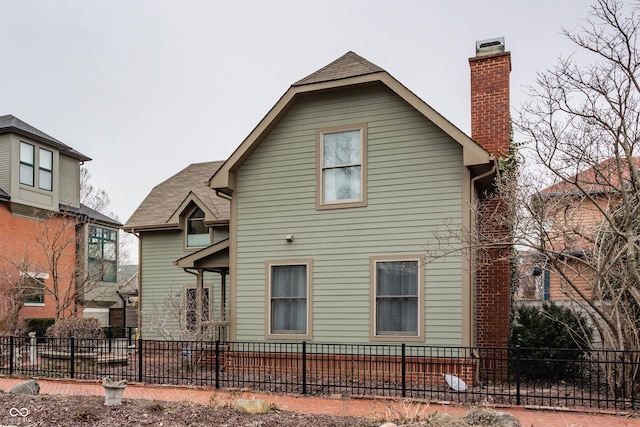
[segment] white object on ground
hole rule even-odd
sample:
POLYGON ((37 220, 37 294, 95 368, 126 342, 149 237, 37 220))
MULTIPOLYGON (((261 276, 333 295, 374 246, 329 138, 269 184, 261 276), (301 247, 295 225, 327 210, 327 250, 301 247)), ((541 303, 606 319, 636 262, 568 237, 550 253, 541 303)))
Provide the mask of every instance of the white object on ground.
POLYGON ((444 378, 447 383, 453 390, 457 391, 462 392, 466 391, 467 387, 466 383, 461 379, 454 375, 450 374, 443 374, 444 378))

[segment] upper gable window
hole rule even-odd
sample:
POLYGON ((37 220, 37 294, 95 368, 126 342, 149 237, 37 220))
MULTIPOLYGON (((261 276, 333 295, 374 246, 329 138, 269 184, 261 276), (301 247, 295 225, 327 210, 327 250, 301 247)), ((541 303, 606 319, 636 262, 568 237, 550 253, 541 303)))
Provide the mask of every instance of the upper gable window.
POLYGON ((318 199, 318 208, 332 208, 358 206, 366 206, 366 125, 353 126, 319 130, 318 135, 318 186, 319 190, 318 199))
POLYGON ((20 146, 20 164, 19 179, 21 184, 27 185, 32 187, 36 185, 36 179, 35 170, 38 169, 37 182, 38 188, 48 191, 52 191, 53 187, 53 152, 42 148, 37 149, 38 155, 36 158, 36 146, 21 141, 20 146))
POLYGON ((186 227, 187 231, 186 236, 186 246, 191 248, 196 247, 205 247, 210 245, 210 238, 208 230, 205 224, 205 214, 200 208, 196 208, 187 218, 186 223, 186 227))
POLYGON ((35 147, 33 145, 21 142, 20 147, 20 183, 25 185, 34 186, 35 147))

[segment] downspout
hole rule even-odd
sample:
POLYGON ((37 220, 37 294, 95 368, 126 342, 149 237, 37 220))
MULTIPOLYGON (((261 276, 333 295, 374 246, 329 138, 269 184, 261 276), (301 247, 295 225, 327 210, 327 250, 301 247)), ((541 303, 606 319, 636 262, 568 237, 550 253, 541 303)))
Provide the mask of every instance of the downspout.
MULTIPOLYGON (((476 200, 475 183, 480 180, 494 174, 497 170, 497 159, 491 155, 492 166, 490 170, 471 179, 470 184, 470 193, 469 197, 470 205, 469 204, 471 227, 470 228, 471 232, 475 234, 476 228, 476 217, 474 214, 474 208, 476 200)), ((471 255, 469 275, 469 294, 472 299, 472 312, 469 318, 469 330, 472 335, 473 341, 470 345, 475 346, 477 339, 475 335, 475 327, 474 329, 475 320, 476 300, 474 291, 475 283, 474 276, 476 272, 476 254, 475 252, 471 255)))
POLYGON ((125 298, 122 295, 119 290, 116 290, 116 294, 117 294, 122 303, 123 313, 123 328, 125 328, 126 330, 127 324, 127 307, 125 298))
POLYGON ((139 233, 136 233, 135 229, 131 229, 131 233, 138 239, 138 281, 137 290, 138 294, 137 309, 137 323, 138 327, 136 328, 138 332, 138 337, 142 337, 142 325, 141 320, 142 314, 142 278, 143 274, 142 265, 142 246, 141 239, 139 233))

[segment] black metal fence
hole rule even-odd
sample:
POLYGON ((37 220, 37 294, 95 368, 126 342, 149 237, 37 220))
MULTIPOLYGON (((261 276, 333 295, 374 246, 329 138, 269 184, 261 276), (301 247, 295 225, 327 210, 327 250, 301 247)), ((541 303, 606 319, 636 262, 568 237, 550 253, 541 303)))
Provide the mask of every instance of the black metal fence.
POLYGON ((554 359, 547 358, 543 349, 440 347, 409 345, 376 345, 248 342, 157 341, 136 339, 130 330, 125 333, 113 333, 106 339, 65 339, 18 337, 0 337, 0 374, 62 378, 99 379, 106 377, 144 383, 209 386, 222 389, 241 388, 268 392, 323 396, 332 395, 392 396, 475 404, 483 403, 625 410, 634 409, 640 404, 640 385, 637 380, 639 352, 592 351, 584 353, 573 350, 554 350, 554 359))

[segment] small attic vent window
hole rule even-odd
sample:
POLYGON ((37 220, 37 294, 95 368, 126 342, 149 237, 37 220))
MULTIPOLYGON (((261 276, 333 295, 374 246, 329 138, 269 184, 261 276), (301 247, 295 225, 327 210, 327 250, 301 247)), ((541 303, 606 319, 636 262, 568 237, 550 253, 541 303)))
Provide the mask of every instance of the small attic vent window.
POLYGON ((500 37, 498 38, 476 41, 476 56, 481 56, 488 55, 505 52, 505 44, 504 37, 500 37))

